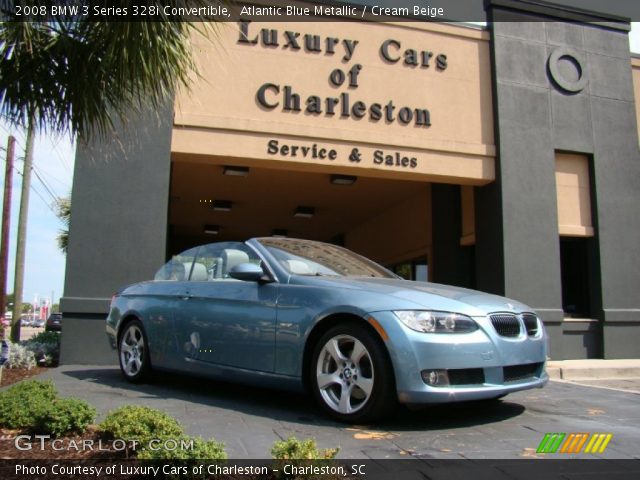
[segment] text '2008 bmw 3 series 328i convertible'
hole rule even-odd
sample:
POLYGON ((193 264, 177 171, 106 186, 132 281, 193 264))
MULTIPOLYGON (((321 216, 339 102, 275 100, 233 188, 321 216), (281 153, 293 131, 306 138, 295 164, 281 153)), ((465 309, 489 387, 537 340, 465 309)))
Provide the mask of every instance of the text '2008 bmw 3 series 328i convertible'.
POLYGON ((542 322, 531 308, 516 301, 476 291, 437 284, 403 280, 381 266, 342 247, 313 241, 284 238, 258 238, 243 242, 221 242, 199 246, 176 255, 157 272, 154 280, 127 286, 114 296, 107 322, 107 334, 112 347, 117 350, 122 373, 129 381, 140 382, 153 368, 280 388, 309 390, 324 410, 337 419, 351 422, 373 420, 389 412, 397 403, 422 404, 498 398, 515 391, 544 386, 548 379, 544 369, 548 343, 542 322))

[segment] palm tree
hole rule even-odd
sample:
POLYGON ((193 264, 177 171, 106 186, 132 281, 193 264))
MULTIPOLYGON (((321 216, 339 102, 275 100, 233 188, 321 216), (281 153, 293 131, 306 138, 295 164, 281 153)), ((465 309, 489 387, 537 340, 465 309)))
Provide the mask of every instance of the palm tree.
MULTIPOLYGON (((2 0, 0 4, 0 74, 0 116, 15 126, 27 129, 24 184, 18 232, 16 263, 14 312, 20 312, 23 273, 29 186, 27 173, 31 170, 33 136, 37 130, 70 135, 86 141, 94 136, 107 135, 112 127, 114 118, 124 119, 131 114, 146 108, 154 109, 164 104, 178 87, 187 87, 195 66, 189 40, 195 30, 207 28, 207 23, 187 22, 198 18, 177 16, 153 22, 115 22, 81 21, 64 17, 50 18, 46 21, 27 22, 14 16, 13 2, 2 0)), ((11 337, 15 342, 19 339, 19 315, 14 315, 11 337)), ((182 0, 191 7, 207 6, 208 0, 182 0)))
POLYGON ((64 228, 59 231, 57 238, 58 246, 62 253, 66 255, 68 246, 69 230, 71 211, 71 196, 59 198, 56 207, 56 214, 58 218, 63 224, 64 228))
POLYGON ((177 86, 188 86, 190 75, 194 70, 194 63, 189 41, 192 32, 199 26, 204 28, 207 24, 181 21, 175 18, 171 21, 141 22, 99 22, 81 21, 37 22, 14 21, 0 23, 0 114, 14 125, 25 127, 32 121, 37 129, 76 135, 86 140, 92 135, 108 133, 114 117, 126 118, 133 110, 145 107, 158 107, 171 95, 177 86))

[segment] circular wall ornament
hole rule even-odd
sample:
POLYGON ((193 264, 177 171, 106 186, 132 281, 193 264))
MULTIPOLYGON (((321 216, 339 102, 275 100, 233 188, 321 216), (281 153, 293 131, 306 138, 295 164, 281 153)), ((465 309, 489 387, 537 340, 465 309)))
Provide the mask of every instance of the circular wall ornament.
POLYGON ((550 75, 553 80, 559 88, 569 93, 579 93, 586 87, 588 80, 586 73, 584 60, 580 54, 574 50, 560 47, 555 49, 548 58, 548 67, 550 75))

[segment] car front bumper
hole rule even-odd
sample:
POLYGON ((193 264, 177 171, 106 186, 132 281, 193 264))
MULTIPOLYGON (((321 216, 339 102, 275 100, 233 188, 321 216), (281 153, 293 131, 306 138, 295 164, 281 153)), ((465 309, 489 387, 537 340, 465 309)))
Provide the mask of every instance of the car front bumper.
POLYGON ((408 328, 391 312, 384 311, 370 314, 384 329, 388 337, 385 341, 394 368, 398 398, 401 403, 444 403, 495 398, 518 391, 543 387, 549 380, 544 368, 547 354, 547 340, 543 328, 536 337, 529 337, 524 331, 519 337, 509 338, 498 335, 487 317, 474 317, 479 329, 471 333, 457 334, 433 334, 417 332, 408 328), (451 383, 434 386, 423 380, 423 373, 427 378, 429 371, 445 372, 451 383))

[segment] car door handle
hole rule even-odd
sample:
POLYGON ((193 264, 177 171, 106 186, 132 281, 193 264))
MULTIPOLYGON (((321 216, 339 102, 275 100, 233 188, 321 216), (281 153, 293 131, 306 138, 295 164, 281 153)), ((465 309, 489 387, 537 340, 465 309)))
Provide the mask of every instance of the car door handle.
POLYGON ((179 298, 182 300, 188 300, 192 298, 192 296, 190 295, 184 295, 179 298))

